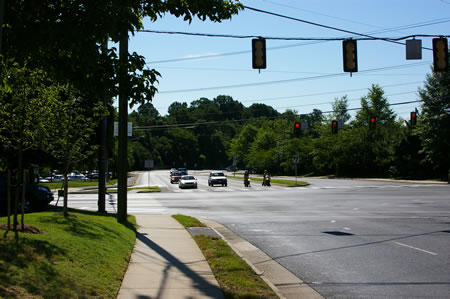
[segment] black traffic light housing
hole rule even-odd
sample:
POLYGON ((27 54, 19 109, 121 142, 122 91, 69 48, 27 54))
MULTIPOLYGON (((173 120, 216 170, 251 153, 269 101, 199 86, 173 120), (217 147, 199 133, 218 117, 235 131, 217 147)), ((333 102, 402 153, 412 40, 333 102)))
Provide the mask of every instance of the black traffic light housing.
POLYGON ((344 40, 342 44, 343 46, 343 66, 344 72, 356 72, 358 71, 357 50, 357 41, 355 40, 347 39, 349 40, 344 40))
POLYGON ((446 38, 435 38, 432 40, 433 44, 433 68, 435 72, 447 71, 449 70, 448 51, 448 42, 446 38))
POLYGON ((294 136, 299 137, 301 133, 301 126, 300 122, 295 122, 294 125, 294 136))
POLYGON ((331 123, 331 130, 333 134, 337 134, 338 132, 338 122, 337 120, 333 120, 331 123))
POLYGON ((253 69, 266 69, 266 40, 263 38, 259 38, 257 39, 252 39, 252 65, 253 69))
POLYGON ((376 127, 376 118, 377 117, 373 116, 371 118, 370 116, 369 123, 369 128, 370 130, 374 130, 376 127))
POLYGON ((417 112, 413 111, 414 112, 410 112, 410 125, 412 126, 416 126, 417 122, 417 112))

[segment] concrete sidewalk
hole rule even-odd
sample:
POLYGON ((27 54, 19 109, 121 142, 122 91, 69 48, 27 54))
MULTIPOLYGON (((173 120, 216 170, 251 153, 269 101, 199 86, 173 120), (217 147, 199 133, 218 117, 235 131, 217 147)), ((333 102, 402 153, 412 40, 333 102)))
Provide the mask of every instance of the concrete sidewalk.
POLYGON ((130 263, 118 294, 118 299, 135 298, 156 298, 160 299, 187 298, 223 298, 220 288, 204 256, 187 230, 172 217, 165 215, 138 215, 136 218, 138 226, 137 240, 132 254, 130 263))
MULTIPOLYGON (((222 292, 208 263, 189 232, 177 221, 168 215, 137 215, 136 218, 138 227, 137 238, 128 268, 117 297, 119 299, 172 299, 184 298, 188 299, 217 298, 223 298, 222 292)), ((293 299, 295 298, 318 299, 323 297, 308 285, 253 245, 236 235, 225 227, 215 222, 199 219, 209 227, 204 229, 224 239, 236 253, 250 265, 253 269, 275 292, 281 298, 293 299)))

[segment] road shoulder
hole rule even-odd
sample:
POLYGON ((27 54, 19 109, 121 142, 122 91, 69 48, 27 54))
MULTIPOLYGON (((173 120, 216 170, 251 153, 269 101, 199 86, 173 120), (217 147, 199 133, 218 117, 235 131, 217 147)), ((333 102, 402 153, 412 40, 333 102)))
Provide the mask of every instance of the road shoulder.
POLYGON ((217 232, 241 258, 245 260, 262 279, 282 298, 292 299, 295 298, 308 298, 306 299, 324 298, 308 285, 282 266, 277 262, 253 245, 238 236, 222 225, 213 221, 201 219, 202 222, 217 232))

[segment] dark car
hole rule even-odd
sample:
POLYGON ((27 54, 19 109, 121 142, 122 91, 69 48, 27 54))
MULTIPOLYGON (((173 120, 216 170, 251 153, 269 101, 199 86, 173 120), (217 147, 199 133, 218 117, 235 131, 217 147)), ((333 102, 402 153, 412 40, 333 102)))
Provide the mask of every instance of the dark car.
POLYGON ((188 171, 187 168, 179 168, 178 171, 179 172, 183 175, 188 175, 188 171))
MULTIPOLYGON (((47 206, 50 202, 54 200, 53 194, 48 187, 37 184, 26 184, 25 193, 25 198, 24 211, 29 212, 33 210, 47 206)), ((7 182, 6 177, 2 176, 0 178, 0 204, 3 208, 7 206, 7 182)), ((16 187, 12 185, 11 190, 11 200, 13 204, 16 192, 16 187)), ((21 197, 18 204, 21 205, 21 197)), ((21 210, 21 207, 18 208, 21 210)))
POLYGON ((173 172, 170 176, 170 181, 173 185, 173 183, 177 183, 179 181, 183 174, 179 172, 173 172))
POLYGON ((209 174, 208 183, 208 185, 211 186, 218 185, 227 186, 227 178, 223 172, 219 171, 214 171, 209 174))

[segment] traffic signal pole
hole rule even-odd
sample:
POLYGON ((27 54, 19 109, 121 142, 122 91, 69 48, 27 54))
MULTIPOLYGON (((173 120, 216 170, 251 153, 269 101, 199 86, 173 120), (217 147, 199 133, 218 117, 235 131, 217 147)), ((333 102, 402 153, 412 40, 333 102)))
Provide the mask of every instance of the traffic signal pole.
POLYGON ((117 216, 118 222, 127 222, 127 188, 128 166, 128 154, 127 156, 128 148, 127 144, 128 114, 128 87, 129 83, 128 76, 128 32, 125 28, 121 37, 119 49, 119 119, 118 142, 118 188, 117 211, 117 216))

